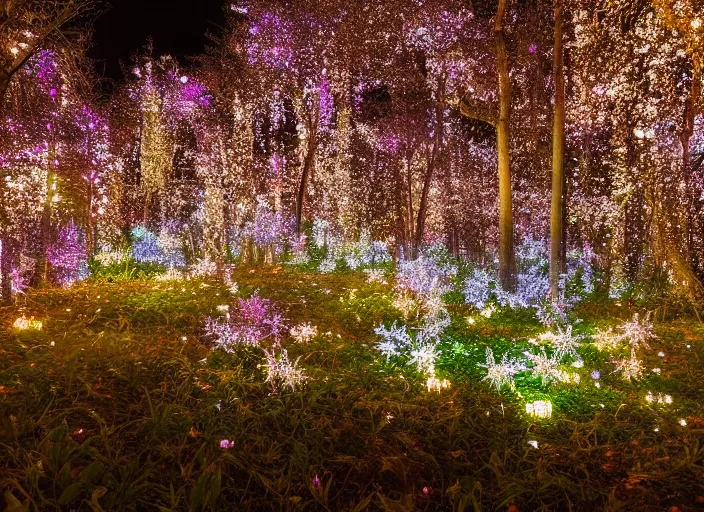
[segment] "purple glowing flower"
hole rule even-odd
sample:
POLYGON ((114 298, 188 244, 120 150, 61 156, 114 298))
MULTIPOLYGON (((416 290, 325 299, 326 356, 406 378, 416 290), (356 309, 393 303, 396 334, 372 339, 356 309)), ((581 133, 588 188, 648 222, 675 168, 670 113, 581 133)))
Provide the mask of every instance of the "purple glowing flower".
POLYGON ((288 330, 281 314, 276 311, 271 301, 257 296, 246 299, 238 298, 225 319, 215 318, 206 319, 205 329, 207 334, 215 337, 215 343, 227 351, 232 350, 235 345, 258 345, 269 339, 273 341, 274 345, 278 345, 282 336, 288 330))
POLYGON ((312 484, 315 489, 319 489, 320 488, 322 483, 321 480, 317 474, 316 474, 314 478, 312 480, 312 484))
POLYGON ((600 378, 600 372, 597 370, 593 370, 590 375, 593 380, 599 380, 600 378))
POLYGON ((229 449, 233 448, 235 444, 234 441, 225 439, 220 441, 219 445, 221 449, 229 449))
POLYGON ((50 248, 48 254, 48 259, 52 266, 56 275, 57 280, 64 286, 68 286, 79 280, 88 278, 87 255, 84 243, 85 237, 84 233, 72 221, 69 225, 60 231, 58 239, 50 248))
POLYGON ((537 48, 538 48, 536 44, 534 43, 532 43, 529 47, 529 53, 534 54, 537 52, 537 48))

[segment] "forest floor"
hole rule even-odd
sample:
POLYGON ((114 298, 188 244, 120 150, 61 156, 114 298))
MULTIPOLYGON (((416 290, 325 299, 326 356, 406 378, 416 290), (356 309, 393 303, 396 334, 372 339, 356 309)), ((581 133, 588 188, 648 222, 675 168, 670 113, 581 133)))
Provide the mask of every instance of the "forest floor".
MULTIPOLYGON (((36 290, 19 299, 19 306, 0 309, 0 510, 368 510, 704 510, 704 327, 693 321, 659 322, 643 361, 647 370, 642 380, 630 382, 613 372, 610 356, 585 343, 579 383, 546 387, 534 378, 516 378, 516 391, 492 389, 484 378, 485 348, 521 353, 543 329, 531 314, 507 311, 483 318, 467 305, 451 304, 452 325, 448 328, 436 372, 452 384, 440 392, 428 391, 425 378, 403 361, 387 361, 376 348, 375 326, 401 317, 392 304, 392 286, 366 283, 363 273, 313 275, 284 266, 236 270, 240 297, 257 293, 274 301, 291 325, 309 321, 319 332, 307 345, 284 339, 282 344, 310 378, 298 390, 273 393, 265 381, 264 356, 258 347, 243 347, 232 353, 215 350, 201 339, 203 320, 229 301, 229 289, 217 280, 92 282, 65 289, 36 290), (551 419, 527 416, 525 402, 547 398, 554 405, 551 419), (42 328, 19 330, 12 325, 19 316, 42 321, 42 328), (672 403, 647 402, 649 390, 655 397, 672 396, 672 403)), ((577 313, 583 320, 575 329, 584 334, 631 319, 633 310, 612 304, 583 304, 577 313)))

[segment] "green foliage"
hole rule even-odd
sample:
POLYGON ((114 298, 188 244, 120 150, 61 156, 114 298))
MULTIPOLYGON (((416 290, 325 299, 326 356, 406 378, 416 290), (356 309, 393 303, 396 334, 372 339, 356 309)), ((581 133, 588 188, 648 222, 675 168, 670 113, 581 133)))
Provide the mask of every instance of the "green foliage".
MULTIPOLYGON (((526 312, 498 311, 487 320, 462 303, 451 304, 452 323, 442 344, 436 371, 453 385, 441 393, 427 393, 424 376, 401 361, 386 363, 374 347, 373 326, 402 318, 393 305, 390 285, 367 285, 363 273, 319 275, 284 266, 238 269, 233 276, 243 297, 255 292, 274 301, 291 323, 312 322, 320 333, 307 346, 283 339, 292 359, 298 358, 311 380, 298 391, 273 394, 264 382, 262 351, 246 346, 231 354, 212 350, 198 339, 203 319, 229 300, 227 288, 217 281, 96 280, 65 290, 30 291, 22 313, 45 321, 42 331, 10 332, 2 338, 0 365, 0 490, 7 510, 504 510, 511 501, 522 510, 603 510, 621 503, 633 510, 692 508, 704 490, 703 410, 699 398, 703 391, 704 328, 684 321, 660 325, 645 364, 662 369, 633 384, 610 372, 610 357, 585 340, 583 368, 569 370, 581 375, 581 383, 546 387, 530 375, 517 378, 517 392, 495 393, 483 379, 485 347, 519 356, 544 329, 526 312), (526 401, 550 399, 555 409, 551 420, 525 416, 526 401), (667 407, 643 401, 646 391, 672 394, 676 402, 667 407), (588 373, 601 368, 601 388, 596 388, 588 373), (220 448, 221 440, 233 441, 233 448, 220 448)), ((633 315, 625 306, 613 313, 587 303, 579 307, 585 321, 574 329, 586 335, 633 315)), ((0 319, 8 327, 21 312, 6 307, 0 319)))
POLYGON ((110 282, 115 282, 146 279, 164 273, 167 266, 155 263, 145 263, 137 262, 131 259, 126 259, 124 262, 107 265, 102 265, 98 260, 92 260, 89 264, 89 268, 92 279, 97 281, 104 280, 110 282))

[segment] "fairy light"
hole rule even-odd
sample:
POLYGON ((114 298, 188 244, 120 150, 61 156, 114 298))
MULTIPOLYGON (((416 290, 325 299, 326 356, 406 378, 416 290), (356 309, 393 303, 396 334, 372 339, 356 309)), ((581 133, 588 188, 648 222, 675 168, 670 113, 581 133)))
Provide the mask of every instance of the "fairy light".
POLYGON ((446 379, 441 380, 433 375, 428 378, 426 384, 428 392, 439 392, 450 387, 450 382, 446 379))
POLYGON ((32 317, 28 318, 24 316, 18 318, 13 322, 13 327, 18 330, 41 330, 43 327, 43 322, 36 320, 32 317))
POLYGON ((543 400, 540 400, 529 403, 526 403, 526 413, 529 415, 540 418, 550 418, 552 415, 552 403, 549 401, 543 400))

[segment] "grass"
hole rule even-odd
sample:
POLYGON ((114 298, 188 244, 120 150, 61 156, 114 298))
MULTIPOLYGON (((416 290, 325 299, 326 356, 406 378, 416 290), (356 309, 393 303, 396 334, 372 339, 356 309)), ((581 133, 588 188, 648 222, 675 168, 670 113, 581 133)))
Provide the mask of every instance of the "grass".
MULTIPOLYGON (((611 373, 610 356, 586 346, 580 383, 547 388, 531 377, 518 377, 516 392, 491 390, 483 378, 484 347, 520 353, 542 329, 529 315, 502 311, 485 320, 464 305, 452 304, 452 322, 437 372, 453 384, 447 391, 428 393, 424 378, 401 360, 386 362, 375 349, 374 326, 399 318, 388 286, 366 284, 362 273, 322 275, 268 267, 238 270, 235 276, 242 296, 257 292, 275 301, 292 325, 304 321, 317 325, 319 335, 308 345, 283 342, 311 379, 301 390, 272 394, 265 380, 261 350, 244 347, 231 354, 213 350, 199 339, 203 319, 229 300, 228 290, 216 280, 91 282, 65 290, 32 291, 16 307, 1 309, 0 370, 0 510, 390 510, 506 510, 512 505, 522 510, 694 510, 704 508, 704 367, 704 328, 685 320, 656 324, 658 337, 645 354, 646 367, 661 369, 632 384, 611 373), (549 398, 555 407, 551 420, 526 416, 525 402, 549 398), (43 321, 42 330, 18 331, 10 327, 20 314, 43 321), (645 392, 672 394, 672 405, 651 405, 644 401, 645 392), (594 368, 601 370, 600 388, 596 388, 588 373, 594 368), (234 441, 233 449, 221 449, 222 439, 234 441)), ((581 312, 580 332, 591 333, 596 326, 614 325, 633 313, 625 307, 609 314, 588 305, 581 312)))

